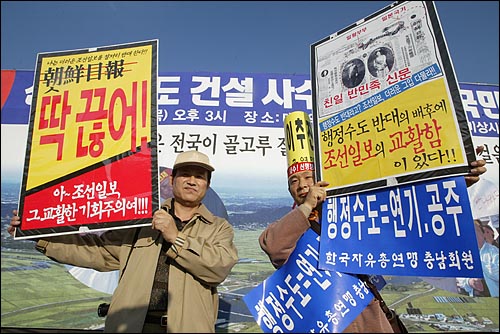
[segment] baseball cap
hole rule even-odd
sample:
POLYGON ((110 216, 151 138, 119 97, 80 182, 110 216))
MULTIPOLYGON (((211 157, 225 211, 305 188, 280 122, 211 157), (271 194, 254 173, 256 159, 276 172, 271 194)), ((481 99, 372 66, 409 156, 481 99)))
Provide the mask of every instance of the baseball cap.
POLYGON ((174 164, 173 169, 176 169, 183 166, 194 165, 199 166, 206 169, 212 173, 215 169, 210 163, 208 156, 196 150, 191 150, 193 151, 188 151, 180 153, 177 157, 174 164))

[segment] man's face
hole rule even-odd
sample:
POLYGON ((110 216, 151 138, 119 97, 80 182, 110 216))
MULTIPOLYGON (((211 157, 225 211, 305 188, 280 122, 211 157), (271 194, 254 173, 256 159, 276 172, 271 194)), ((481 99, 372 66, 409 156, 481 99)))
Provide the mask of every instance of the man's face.
POLYGON ((487 242, 491 244, 493 243, 494 239, 494 231, 487 227, 483 227, 483 234, 486 241, 487 242))
POLYGON ((297 205, 300 205, 305 202, 305 199, 308 193, 311 186, 314 185, 314 176, 312 171, 305 171, 299 172, 294 174, 288 178, 288 189, 292 197, 297 205))
POLYGON ((208 178, 208 171, 202 167, 196 166, 184 166, 178 168, 175 176, 172 180, 172 189, 175 200, 187 206, 198 206, 202 201, 205 195, 209 185, 208 178))

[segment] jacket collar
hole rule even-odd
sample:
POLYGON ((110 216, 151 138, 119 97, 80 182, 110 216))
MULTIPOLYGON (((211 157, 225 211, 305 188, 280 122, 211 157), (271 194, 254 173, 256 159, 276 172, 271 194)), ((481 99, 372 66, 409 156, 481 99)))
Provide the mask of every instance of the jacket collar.
MULTIPOLYGON (((211 224, 215 222, 216 218, 208 209, 203 203, 200 203, 200 204, 196 210, 194 215, 193 218, 198 217, 202 221, 207 224, 211 224)), ((173 199, 174 198, 168 198, 163 202, 161 206, 167 208, 167 212, 170 212, 170 209, 172 205, 173 199)))

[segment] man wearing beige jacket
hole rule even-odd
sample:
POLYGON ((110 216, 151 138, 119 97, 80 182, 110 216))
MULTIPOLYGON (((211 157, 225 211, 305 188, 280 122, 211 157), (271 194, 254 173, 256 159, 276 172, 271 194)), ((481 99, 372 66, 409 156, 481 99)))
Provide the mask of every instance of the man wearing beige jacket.
MULTIPOLYGON (((111 301, 105 324, 105 332, 179 332, 202 333, 215 332, 219 304, 217 286, 225 280, 238 259, 237 250, 233 242, 234 230, 227 220, 213 215, 202 202, 208 188, 214 168, 205 154, 197 151, 179 153, 174 164, 171 178, 173 197, 162 203, 162 208, 154 213, 151 226, 107 231, 101 235, 91 234, 80 235, 76 234, 41 238, 37 241, 36 248, 50 258, 58 262, 103 271, 120 270, 120 279, 111 301)), ((21 220, 15 211, 8 230, 12 235, 21 220)))

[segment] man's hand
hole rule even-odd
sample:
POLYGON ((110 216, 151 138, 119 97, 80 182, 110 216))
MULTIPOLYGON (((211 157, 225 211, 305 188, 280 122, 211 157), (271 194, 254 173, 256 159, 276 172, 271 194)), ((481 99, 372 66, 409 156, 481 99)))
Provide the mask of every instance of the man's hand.
POLYGON ((175 222, 172 216, 167 212, 163 208, 155 212, 153 216, 152 224, 152 228, 157 230, 161 232, 164 238, 167 242, 174 243, 176 238, 177 238, 178 232, 175 222))
MULTIPOLYGON (((480 175, 485 173, 487 170, 486 166, 485 168, 486 162, 484 159, 479 159, 481 160, 476 160, 472 162, 471 162, 470 166, 472 167, 469 174, 465 175, 465 179, 467 187, 469 187, 479 181, 480 177, 480 175)), ((476 153, 477 155, 481 155, 484 149, 484 147, 479 145, 476 149, 476 153)))
POLYGON ((475 290, 480 291, 478 292, 482 292, 484 291, 484 287, 481 279, 477 278, 469 278, 468 282, 469 286, 473 288, 475 290))
POLYGON ((325 187, 329 185, 329 183, 325 181, 320 181, 311 186, 305 200, 304 204, 306 205, 312 210, 320 203, 324 201, 326 198, 326 191, 325 187))
POLYGON ((10 224, 7 229, 8 233, 12 236, 14 236, 15 229, 21 224, 21 221, 19 215, 18 217, 18 212, 17 210, 13 210, 13 215, 11 219, 10 224))

